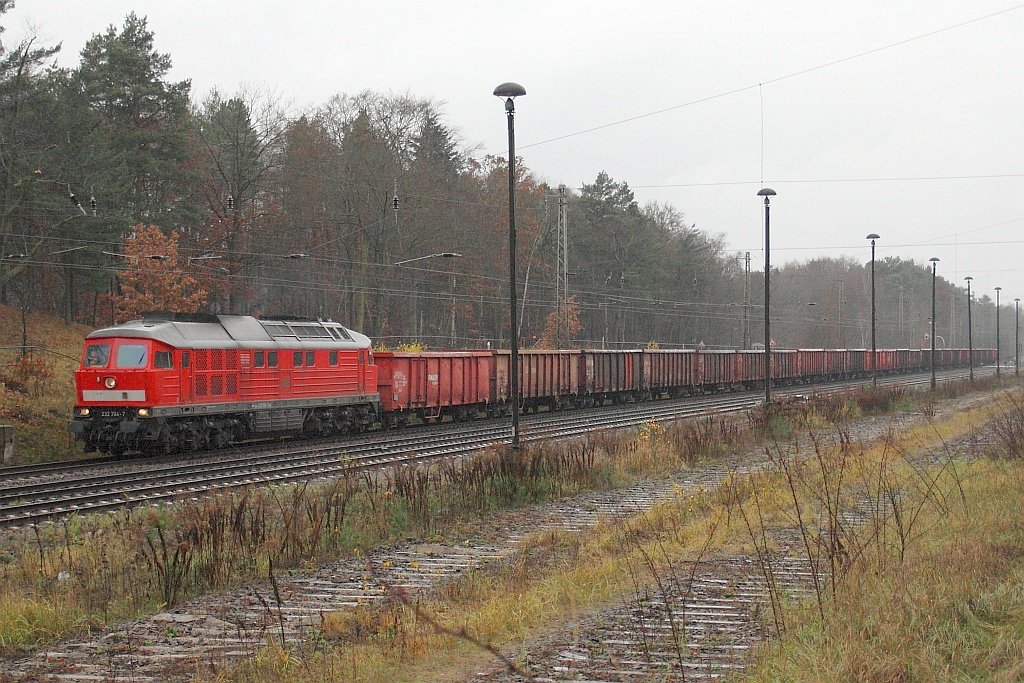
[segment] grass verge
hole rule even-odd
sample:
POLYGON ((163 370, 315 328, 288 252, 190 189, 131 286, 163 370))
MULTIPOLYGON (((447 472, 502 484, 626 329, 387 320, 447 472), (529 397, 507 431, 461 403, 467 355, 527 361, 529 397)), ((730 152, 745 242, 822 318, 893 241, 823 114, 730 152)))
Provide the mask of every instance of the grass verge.
MULTIPOLYGON (((790 627, 784 637, 767 649, 747 680, 768 681, 788 680, 841 681, 977 680, 1016 681, 1024 679, 1024 510, 1019 503, 1024 484, 1024 467, 1017 437, 1024 426, 1024 407, 1019 394, 1009 394, 991 411, 988 434, 997 437, 986 449, 989 455, 964 467, 954 486, 930 489, 933 494, 930 504, 920 504, 927 494, 919 490, 905 501, 904 511, 917 511, 912 524, 905 518, 902 530, 894 518, 882 526, 866 525, 859 533, 870 540, 842 573, 844 579, 822 610, 790 609, 790 627)), ((929 476, 942 466, 934 465, 920 471, 929 476)))

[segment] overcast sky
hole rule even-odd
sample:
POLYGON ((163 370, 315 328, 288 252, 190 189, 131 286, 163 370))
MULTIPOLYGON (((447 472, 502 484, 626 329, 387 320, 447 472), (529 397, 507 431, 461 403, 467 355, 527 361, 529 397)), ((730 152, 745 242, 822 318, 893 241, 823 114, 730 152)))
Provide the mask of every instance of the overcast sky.
POLYGON ((865 0, 858 2, 795 0, 611 2, 604 0, 557 2, 426 1, 254 0, 227 3, 216 0, 20 0, 4 20, 8 44, 35 29, 45 44, 63 43, 61 64, 74 65, 86 40, 133 11, 147 17, 159 51, 172 55, 174 80, 191 79, 195 100, 215 87, 228 95, 244 84, 272 89, 299 108, 322 104, 334 94, 374 90, 436 99, 467 148, 506 155, 506 125, 501 101, 491 95, 495 85, 510 80, 524 85, 528 94, 517 101, 517 151, 537 177, 578 188, 603 170, 633 187, 640 202, 670 202, 701 229, 724 235, 731 250, 750 251, 755 264, 763 264, 763 206, 756 194, 762 180, 779 193, 772 203, 772 263, 776 264, 825 255, 870 260, 867 233, 879 232, 877 258, 893 255, 924 262, 938 255, 940 274, 950 279, 972 274, 980 296, 1001 284, 1004 302, 1024 293, 1024 5, 1010 0, 865 0))

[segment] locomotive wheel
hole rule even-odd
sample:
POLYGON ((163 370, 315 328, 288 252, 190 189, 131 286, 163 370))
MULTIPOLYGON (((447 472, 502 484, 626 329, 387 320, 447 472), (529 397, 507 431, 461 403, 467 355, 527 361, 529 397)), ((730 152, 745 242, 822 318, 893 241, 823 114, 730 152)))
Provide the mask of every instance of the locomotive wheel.
POLYGON ((190 446, 192 451, 200 451, 207 448, 209 437, 208 431, 205 425, 198 423, 196 423, 191 426, 192 435, 190 446))
POLYGON ((110 444, 109 451, 111 455, 118 458, 123 457, 127 450, 127 445, 122 434, 117 434, 110 444))
POLYGON ((167 430, 163 430, 154 444, 152 451, 155 456, 168 456, 174 453, 176 449, 176 443, 174 439, 167 430))
POLYGON ((223 449, 229 442, 229 437, 227 433, 218 428, 213 430, 211 434, 210 441, 211 447, 215 449, 223 449))

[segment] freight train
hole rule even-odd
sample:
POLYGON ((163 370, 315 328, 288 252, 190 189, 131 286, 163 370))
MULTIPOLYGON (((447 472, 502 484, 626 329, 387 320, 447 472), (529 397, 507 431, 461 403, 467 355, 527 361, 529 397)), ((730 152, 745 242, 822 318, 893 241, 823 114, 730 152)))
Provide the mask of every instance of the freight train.
MULTIPOLYGON (((76 400, 70 430, 91 452, 163 454, 215 448, 261 436, 345 434, 450 419, 457 421, 510 414, 510 351, 374 352, 369 338, 332 321, 286 317, 265 320, 243 315, 147 314, 141 319, 97 330, 86 337, 79 369, 75 372, 76 400)), ((520 351, 519 393, 523 411, 554 410, 763 387, 764 357, 763 351, 675 350, 531 350, 520 351)), ((803 349, 772 351, 772 383, 787 385, 865 376, 876 366, 880 373, 921 371, 929 368, 929 352, 917 349, 867 351, 803 349)), ((944 368, 966 366, 970 361, 967 349, 938 350, 935 365, 944 368)), ((995 350, 975 349, 976 365, 995 362, 995 350)))

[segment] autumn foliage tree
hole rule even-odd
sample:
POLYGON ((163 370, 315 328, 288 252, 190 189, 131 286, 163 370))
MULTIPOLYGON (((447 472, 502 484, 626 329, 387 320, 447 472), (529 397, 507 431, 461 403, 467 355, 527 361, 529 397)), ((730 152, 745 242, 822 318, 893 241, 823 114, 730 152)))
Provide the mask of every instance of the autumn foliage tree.
POLYGON ((185 272, 185 264, 178 258, 178 234, 173 231, 168 234, 163 233, 159 227, 139 225, 124 242, 123 253, 127 261, 127 268, 119 274, 120 292, 115 298, 118 319, 122 321, 137 318, 146 311, 192 312, 206 304, 207 293, 195 278, 185 272))

